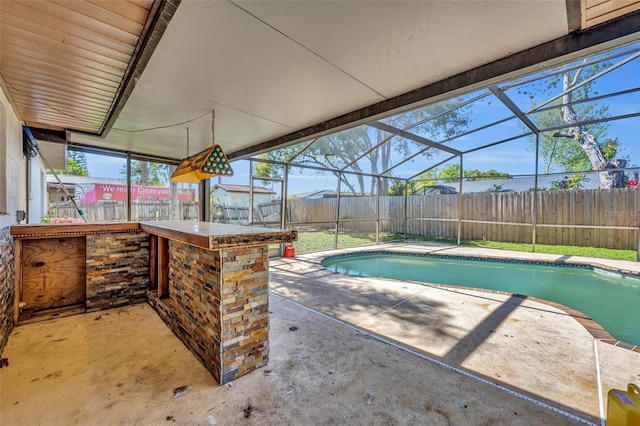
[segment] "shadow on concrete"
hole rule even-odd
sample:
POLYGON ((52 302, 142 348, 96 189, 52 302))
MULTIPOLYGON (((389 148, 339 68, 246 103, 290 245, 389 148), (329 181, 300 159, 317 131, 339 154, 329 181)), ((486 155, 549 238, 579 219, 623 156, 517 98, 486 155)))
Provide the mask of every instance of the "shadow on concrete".
POLYGON ((474 352, 500 325, 526 298, 522 295, 512 295, 509 299, 502 304, 499 308, 495 310, 463 338, 441 359, 451 365, 460 366, 466 358, 474 352))
POLYGON ((418 336, 419 328, 406 327, 401 331, 410 336, 428 338, 455 338, 453 331, 459 329, 452 320, 452 315, 446 309, 446 305, 435 300, 422 298, 418 300, 412 297, 425 289, 421 287, 411 290, 399 286, 390 286, 381 291, 376 279, 348 276, 331 272, 329 277, 323 274, 316 276, 287 271, 286 268, 270 268, 270 288, 274 293, 336 318, 355 325, 365 322, 382 313, 393 316, 401 324, 417 324, 429 329, 430 336, 418 336), (400 304, 403 309, 391 309, 400 304))

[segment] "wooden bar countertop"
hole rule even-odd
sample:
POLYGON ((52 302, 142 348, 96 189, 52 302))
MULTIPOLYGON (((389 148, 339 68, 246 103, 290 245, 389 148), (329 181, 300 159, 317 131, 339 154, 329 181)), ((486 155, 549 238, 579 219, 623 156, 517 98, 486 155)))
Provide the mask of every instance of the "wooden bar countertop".
POLYGON ((238 246, 263 244, 286 243, 297 240, 297 231, 235 225, 205 222, 183 221, 149 221, 140 223, 141 228, 144 232, 202 248, 208 250, 238 246))
POLYGON ((13 225, 10 231, 10 235, 18 239, 59 237, 72 236, 83 236, 88 234, 109 233, 136 232, 140 232, 140 224, 136 222, 106 222, 84 223, 39 224, 31 224, 13 225))
POLYGON ((70 236, 81 236, 89 234, 131 232, 144 232, 209 250, 244 245, 287 243, 297 240, 297 231, 214 223, 207 222, 181 221, 116 222, 58 224, 35 224, 15 225, 11 227, 10 235, 17 239, 50 238, 70 236))

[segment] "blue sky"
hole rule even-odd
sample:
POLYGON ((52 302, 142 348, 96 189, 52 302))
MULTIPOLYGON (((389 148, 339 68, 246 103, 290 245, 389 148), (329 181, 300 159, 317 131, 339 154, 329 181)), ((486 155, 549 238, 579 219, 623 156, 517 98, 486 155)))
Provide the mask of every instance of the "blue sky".
POLYGON ((119 173, 123 166, 126 166, 126 158, 117 157, 102 155, 86 154, 86 158, 90 176, 118 179, 124 178, 119 173))

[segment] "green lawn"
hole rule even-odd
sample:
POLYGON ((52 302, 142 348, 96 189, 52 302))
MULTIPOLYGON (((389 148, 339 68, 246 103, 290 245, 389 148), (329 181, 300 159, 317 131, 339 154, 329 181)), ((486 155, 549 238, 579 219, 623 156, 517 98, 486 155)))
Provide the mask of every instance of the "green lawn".
MULTIPOLYGON (((315 232, 300 232, 298 239, 294 244, 297 253, 304 253, 334 249, 334 231, 317 231, 315 232)), ((338 248, 355 247, 364 245, 375 244, 375 233, 355 232, 347 232, 341 231, 338 236, 338 248)), ((380 234, 380 242, 386 242, 400 239, 394 234, 380 234)))
MULTIPOLYGON (((632 250, 621 250, 602 248, 566 246, 556 246, 536 244, 536 252, 541 253, 584 256, 620 260, 636 260, 637 253, 632 250)), ((298 241, 293 244, 297 253, 305 253, 333 249, 334 243, 334 231, 318 231, 316 232, 300 232, 298 241)), ((338 248, 352 247, 375 244, 375 233, 353 232, 340 231, 338 238, 338 248)), ((498 242, 490 241, 462 241, 461 245, 528 252, 532 252, 531 244, 498 242)), ((417 237, 410 236, 407 240, 412 241, 426 241, 456 244, 456 240, 441 238, 417 237)), ((380 234, 380 242, 403 240, 402 234, 380 234)))

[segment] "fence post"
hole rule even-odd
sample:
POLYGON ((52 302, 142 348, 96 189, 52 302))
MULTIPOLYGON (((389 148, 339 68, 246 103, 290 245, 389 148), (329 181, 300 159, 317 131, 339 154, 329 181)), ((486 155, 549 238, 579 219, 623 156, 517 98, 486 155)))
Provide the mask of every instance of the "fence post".
POLYGON ((379 233, 380 235, 380 190, 381 180, 380 176, 376 176, 377 183, 376 206, 376 244, 380 243, 379 233))
POLYGON ((249 186, 249 200, 248 221, 248 225, 252 227, 254 220, 254 194, 253 190, 254 186, 254 164, 253 160, 250 160, 250 164, 249 169, 250 173, 249 186))
POLYGON ((407 232, 408 228, 407 224, 408 220, 408 205, 407 207, 408 201, 408 180, 406 185, 405 185, 403 197, 403 229, 402 227, 403 235, 403 239, 407 239, 407 232))
POLYGON ((636 261, 640 262, 640 225, 638 228, 638 235, 637 248, 637 252, 636 261))
POLYGON ((535 163, 534 188, 533 192, 532 209, 532 252, 536 251, 536 237, 537 214, 538 192, 538 179, 539 157, 539 133, 536 133, 535 163))
POLYGON ((342 177, 342 173, 338 173, 338 183, 337 187, 336 206, 336 218, 334 234, 334 249, 337 249, 338 243, 339 228, 340 208, 341 191, 342 177))
POLYGON ((458 212, 458 216, 457 239, 457 244, 460 245, 461 241, 462 227, 463 211, 462 213, 463 205, 463 175, 464 177, 463 170, 463 157, 464 156, 460 155, 460 172, 459 179, 458 212))

